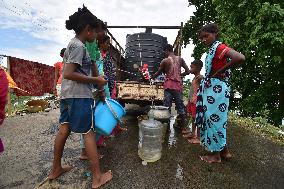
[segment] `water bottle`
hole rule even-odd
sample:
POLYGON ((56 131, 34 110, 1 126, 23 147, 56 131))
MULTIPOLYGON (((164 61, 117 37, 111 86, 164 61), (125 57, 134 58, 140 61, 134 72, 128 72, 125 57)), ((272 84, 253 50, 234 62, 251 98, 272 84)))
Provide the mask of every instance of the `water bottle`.
POLYGON ((162 143, 163 129, 164 127, 162 123, 153 119, 153 118, 148 119, 150 120, 144 120, 139 123, 139 136, 138 153, 139 157, 145 162, 154 162, 160 159, 162 154, 162 143))

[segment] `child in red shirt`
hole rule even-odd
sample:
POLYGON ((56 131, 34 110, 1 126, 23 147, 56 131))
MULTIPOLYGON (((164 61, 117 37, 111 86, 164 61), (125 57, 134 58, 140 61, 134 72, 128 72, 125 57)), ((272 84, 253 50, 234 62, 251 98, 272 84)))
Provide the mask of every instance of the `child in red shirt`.
MULTIPOLYGON (((63 62, 58 62, 54 64, 55 69, 55 73, 54 86, 55 87, 54 90, 54 95, 59 97, 60 95, 61 87, 62 77, 62 73, 64 65, 63 62)), ((60 53, 60 56, 63 58, 66 48, 63 48, 60 53)))

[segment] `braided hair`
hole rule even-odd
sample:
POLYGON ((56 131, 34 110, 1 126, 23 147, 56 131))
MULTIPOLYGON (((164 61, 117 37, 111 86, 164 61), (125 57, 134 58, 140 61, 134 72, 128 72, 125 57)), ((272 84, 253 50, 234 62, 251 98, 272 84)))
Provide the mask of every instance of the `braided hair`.
POLYGON ((88 24, 91 28, 97 28, 101 26, 101 21, 96 18, 98 17, 94 16, 83 4, 83 8, 78 8, 78 11, 73 14, 74 15, 69 16, 69 19, 65 21, 66 27, 66 29, 70 30, 74 30, 77 35, 81 33, 88 24))

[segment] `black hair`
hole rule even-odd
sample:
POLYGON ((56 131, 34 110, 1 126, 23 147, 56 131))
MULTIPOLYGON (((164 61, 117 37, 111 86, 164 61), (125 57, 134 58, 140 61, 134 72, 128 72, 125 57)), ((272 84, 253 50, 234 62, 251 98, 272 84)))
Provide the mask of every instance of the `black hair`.
POLYGON ((100 45, 104 43, 108 40, 110 40, 110 37, 107 35, 105 35, 100 41, 99 39, 99 43, 98 41, 99 45, 100 45))
POLYGON ((66 48, 62 48, 60 52, 60 56, 63 57, 65 52, 66 48))
POLYGON ((200 29, 198 33, 200 37, 201 32, 205 32, 210 33, 217 34, 217 38, 219 36, 219 32, 218 25, 214 23, 210 23, 212 24, 208 24, 204 26, 200 29))
POLYGON ((106 23, 99 19, 98 18, 99 25, 102 30, 106 31, 107 29, 107 27, 106 23))
POLYGON ((73 14, 74 15, 69 16, 69 20, 66 20, 66 29, 70 30, 74 30, 77 35, 80 34, 87 25, 88 25, 93 28, 97 28, 100 26, 97 17, 95 16, 83 5, 83 8, 79 8, 78 11, 73 14))
POLYGON ((173 52, 173 46, 171 44, 167 44, 164 48, 164 52, 165 51, 173 52))
POLYGON ((202 69, 203 65, 203 62, 201 60, 197 59, 195 60, 190 64, 196 65, 198 68, 202 69))

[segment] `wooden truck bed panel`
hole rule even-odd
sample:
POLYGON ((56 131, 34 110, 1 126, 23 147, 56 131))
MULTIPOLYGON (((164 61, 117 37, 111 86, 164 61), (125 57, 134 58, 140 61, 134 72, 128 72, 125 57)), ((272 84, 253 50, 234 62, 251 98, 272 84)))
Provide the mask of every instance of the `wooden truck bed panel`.
POLYGON ((140 100, 142 101, 147 100, 162 101, 164 97, 164 93, 163 86, 160 84, 151 85, 147 84, 140 83, 134 82, 118 82, 117 84, 118 92, 117 90, 118 98, 118 99, 123 100, 140 100))

